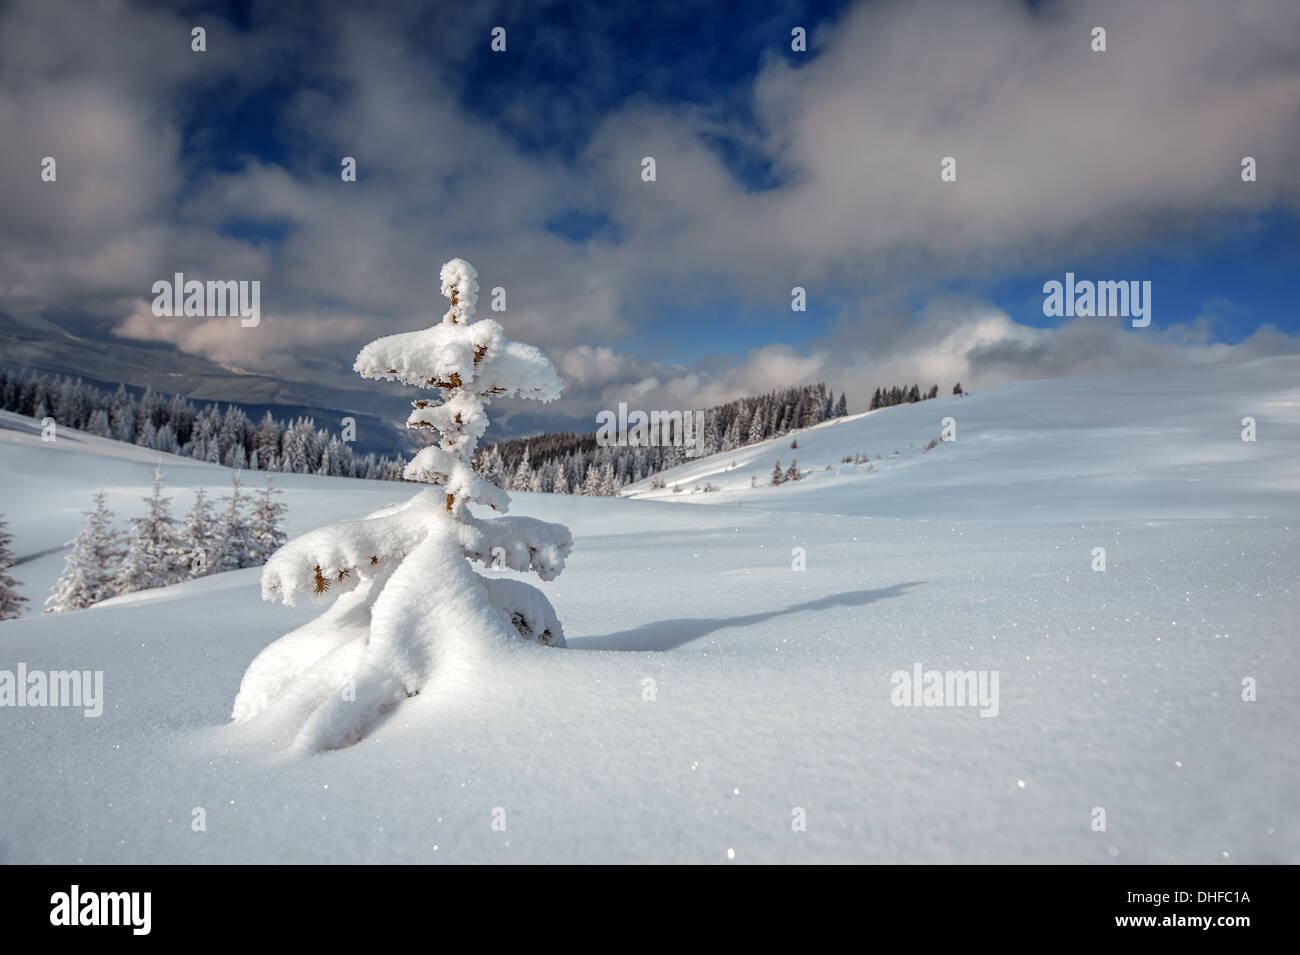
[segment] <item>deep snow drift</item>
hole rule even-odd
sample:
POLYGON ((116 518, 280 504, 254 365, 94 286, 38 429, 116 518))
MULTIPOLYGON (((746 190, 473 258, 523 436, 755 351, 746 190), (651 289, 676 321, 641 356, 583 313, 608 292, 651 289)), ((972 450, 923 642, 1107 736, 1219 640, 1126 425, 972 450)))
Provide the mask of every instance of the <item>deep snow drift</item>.
MULTIPOLYGON (((226 720, 242 672, 275 637, 321 613, 307 601, 292 609, 260 602, 256 568, 118 598, 92 610, 0 623, 0 670, 104 670, 105 712, 96 720, 73 708, 0 708, 0 862, 257 861, 860 861, 1300 862, 1295 793, 1300 785, 1296 529, 1300 514, 1300 359, 1280 358, 1231 365, 1026 383, 841 419, 789 438, 687 464, 630 500, 515 494, 512 513, 568 524, 578 542, 562 579, 540 585, 564 621, 568 648, 488 658, 405 704, 358 745, 306 758, 272 752, 226 720), (998 673, 996 717, 973 706, 893 706, 894 674, 922 669, 998 673), (807 473, 798 484, 749 488, 793 456, 807 473), (922 452, 946 415, 956 419, 957 441, 922 452), (1257 420, 1257 442, 1240 440, 1244 416, 1257 420), (870 453, 873 469, 838 463, 857 453, 870 453), (1106 548, 1106 571, 1093 571, 1095 547, 1106 548), (1243 701, 1243 680, 1254 680, 1255 700, 1243 701), (724 491, 690 493, 708 480, 724 491)), ((55 548, 74 535, 96 489, 106 488, 119 517, 137 514, 159 455, 76 434, 43 445, 30 420, 0 420, 0 490, 19 556, 55 548)), ((283 475, 291 534, 409 500, 419 487, 283 475)), ((181 459, 163 460, 177 514, 200 483, 220 492, 229 472, 181 459)), ((58 552, 15 567, 37 604, 62 563, 58 552)))

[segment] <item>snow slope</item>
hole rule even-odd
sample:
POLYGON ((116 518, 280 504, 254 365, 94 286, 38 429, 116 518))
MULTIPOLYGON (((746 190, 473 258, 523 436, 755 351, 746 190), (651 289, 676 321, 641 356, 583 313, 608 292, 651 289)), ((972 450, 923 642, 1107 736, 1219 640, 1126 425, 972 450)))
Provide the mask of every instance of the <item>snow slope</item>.
MULTIPOLYGON (((19 564, 13 574, 19 579, 31 613, 39 613, 49 590, 62 572, 68 544, 81 530, 83 512, 91 509, 93 492, 106 489, 116 525, 125 529, 129 518, 142 516, 147 509, 143 499, 150 494, 155 468, 161 463, 172 516, 179 519, 191 508, 195 489, 207 487, 210 501, 229 495, 232 470, 75 431, 59 428, 52 442, 42 442, 38 421, 0 410, 0 511, 9 523, 19 564)), ((291 537, 333 519, 339 496, 380 502, 374 507, 408 498, 410 489, 387 481, 339 481, 318 476, 274 473, 273 480, 288 508, 287 529, 291 537)), ((266 472, 241 472, 245 492, 262 490, 266 472)))
POLYGON ((966 519, 976 516, 1000 520, 1238 517, 1300 514, 1300 363, 1292 356, 1192 368, 1120 373, 1017 383, 965 396, 948 396, 833 420, 796 434, 687 463, 663 473, 667 488, 652 491, 647 480, 624 491, 632 497, 760 506, 778 510, 866 516, 966 519), (787 468, 794 457, 806 473, 802 482, 772 488, 767 485, 776 460, 787 468), (949 415, 955 420, 956 440, 923 452, 949 415), (1256 419, 1257 441, 1241 440, 1243 417, 1256 419), (860 453, 869 454, 873 471, 839 460, 860 453), (721 489, 715 496, 690 493, 707 482, 721 489))
MULTIPOLYGON (((292 759, 227 724, 244 668, 273 639, 319 614, 319 606, 261 604, 254 569, 116 599, 89 611, 0 623, 0 669, 103 669, 107 704, 98 720, 71 709, 0 709, 0 862, 785 862, 1300 862, 1295 795, 1300 785, 1296 526, 1300 487, 1300 360, 1276 359, 1200 369, 1034 382, 842 419, 798 435, 800 465, 824 468, 794 486, 747 488, 790 457, 789 439, 685 465, 672 478, 733 488, 708 494, 637 491, 632 500, 513 494, 512 513, 567 523, 577 542, 564 575, 542 586, 561 617, 571 650, 538 650, 405 703, 357 747, 292 759), (966 707, 894 707, 892 673, 922 668, 998 671, 997 717, 966 707), (957 419, 958 441, 921 453, 945 414, 957 419), (836 463, 859 451, 872 453, 874 471, 836 463), (1239 440, 1244 415, 1258 420, 1258 442, 1239 440), (1107 572, 1090 570, 1096 546, 1107 549, 1107 572), (1256 680, 1257 700, 1242 701, 1242 678, 1256 680), (1092 830, 1095 808, 1105 809, 1107 830, 1092 830), (190 827, 201 806, 207 830, 190 827)), ((94 489, 107 486, 115 506, 146 494, 157 455, 78 435, 48 445, 10 426, 0 429, 0 493, 22 555, 72 537, 94 489)), ((282 475, 292 532, 369 512, 415 492, 411 486, 282 475)), ((174 458, 164 463, 172 487, 224 489, 226 471, 174 458)))

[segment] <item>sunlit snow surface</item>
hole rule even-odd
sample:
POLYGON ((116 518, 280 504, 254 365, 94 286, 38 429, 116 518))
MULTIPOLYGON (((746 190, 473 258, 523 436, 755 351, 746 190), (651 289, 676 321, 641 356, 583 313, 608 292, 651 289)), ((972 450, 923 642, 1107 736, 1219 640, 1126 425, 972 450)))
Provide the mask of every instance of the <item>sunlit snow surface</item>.
MULTIPOLYGON (((244 668, 274 638, 320 614, 320 606, 261 603, 258 570, 239 571, 118 599, 89 611, 0 623, 0 669, 103 669, 107 701, 98 720, 69 709, 0 708, 0 862, 773 862, 777 861, 1205 863, 1300 862, 1296 793, 1300 791, 1300 559, 1300 361, 1289 358, 1193 369, 1025 383, 838 420, 797 436, 683 465, 660 490, 618 500, 513 493, 512 513, 566 523, 577 541, 563 576, 542 586, 560 615, 571 650, 528 649, 407 701, 358 746, 301 759, 232 727, 228 719, 244 668), (999 715, 984 719, 976 708, 891 706, 891 675, 922 668, 999 672, 999 715), (774 462, 795 456, 808 473, 800 484, 766 487, 774 462), (957 441, 921 453, 947 415, 956 419, 957 441), (1256 418, 1258 441, 1241 441, 1242 417, 1256 418), (870 453, 873 469, 838 463, 856 453, 870 453), (1092 571, 1094 547, 1106 548, 1107 571, 1092 571), (1242 679, 1255 679, 1257 700, 1242 701, 1242 679), (1106 831, 1093 831, 1094 808, 1105 809, 1106 831), (206 832, 191 829, 197 807, 206 811, 206 832), (791 569, 803 547, 807 570, 791 569), (691 493, 708 481, 724 491, 691 493)), ((68 432, 43 444, 33 421, 0 415, 0 493, 20 557, 56 548, 75 534, 94 490, 105 486, 119 517, 141 513, 158 454, 68 432)), ((293 534, 407 499, 416 486, 279 475, 293 534)), ((163 456, 178 515, 201 482, 219 496, 230 483, 225 469, 163 456)), ((12 570, 38 603, 62 567, 56 551, 12 570)))

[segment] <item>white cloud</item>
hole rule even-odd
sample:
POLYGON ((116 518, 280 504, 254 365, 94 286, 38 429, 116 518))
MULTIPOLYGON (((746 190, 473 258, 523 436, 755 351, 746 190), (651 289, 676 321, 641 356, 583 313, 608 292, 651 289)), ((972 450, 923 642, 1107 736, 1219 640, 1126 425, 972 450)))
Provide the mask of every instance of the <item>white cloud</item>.
MULTIPOLYGON (((430 50, 403 31, 401 20, 331 6, 314 24, 331 48, 282 117, 292 156, 285 166, 254 160, 194 182, 180 143, 193 83, 224 83, 248 91, 274 72, 278 53, 301 41, 277 22, 237 35, 213 19, 206 56, 189 53, 187 22, 152 6, 14 2, 0 16, 0 309, 35 312, 55 308, 111 317, 118 334, 172 344, 223 363, 286 375, 320 374, 323 359, 348 383, 355 340, 436 320, 446 305, 437 294, 437 264, 457 254, 474 260, 486 289, 506 287, 510 309, 496 315, 512 337, 548 348, 572 383, 560 411, 625 394, 664 406, 692 406, 818 378, 868 391, 882 381, 957 379, 972 384, 1145 362, 1198 361, 1235 351, 1205 342, 1194 324, 1135 337, 1095 324, 1031 330, 985 304, 937 299, 917 315, 880 304, 942 287, 949 278, 1017 274, 1067 252, 1080 257, 1179 238, 1202 217, 1300 206, 1294 158, 1300 151, 1300 6, 1286 0, 1161 0, 1028 5, 1007 0, 861 3, 817 33, 805 65, 770 58, 752 84, 757 130, 703 108, 635 99, 605 119, 575 163, 520 151, 492 120, 461 108, 452 73, 463 49, 430 50), (777 343, 751 350, 729 370, 675 367, 619 353, 618 341, 676 306, 712 300, 786 309, 792 284, 857 300, 826 338, 798 349, 777 343), (160 326, 135 300, 176 270, 204 278, 261 279, 266 328, 160 326), (750 192, 703 141, 718 133, 762 151, 781 177, 781 188, 750 192), (570 243, 543 228, 548 218, 571 208, 608 211, 623 239, 570 243), (275 247, 232 239, 225 227, 241 219, 284 224, 288 235, 275 247), (341 155, 357 157, 360 181, 345 185, 335 172, 341 155), (1243 185, 1238 174, 1241 155, 1258 158, 1260 181, 1243 185), (39 183, 39 158, 58 156, 59 183, 39 183), (939 182, 939 157, 958 158, 958 183, 939 182), (1109 52, 1089 51, 1090 27, 1107 25, 1109 52), (640 181, 642 156, 656 156, 658 182, 640 181)), ((1234 350, 1294 349, 1294 339, 1265 329, 1234 350)), ((486 24, 492 6, 456 13, 486 24)))
MULTIPOLYGON (((242 327, 240 317, 160 317, 153 314, 151 300, 135 300, 127 318, 112 330, 115 335, 130 339, 167 342, 187 352, 200 354, 231 370, 239 371, 248 369, 284 373, 302 365, 302 350, 318 342, 337 343, 341 341, 365 342, 366 322, 359 317, 311 313, 264 312, 256 326, 242 327)), ((358 348, 354 344, 352 358, 358 348)))

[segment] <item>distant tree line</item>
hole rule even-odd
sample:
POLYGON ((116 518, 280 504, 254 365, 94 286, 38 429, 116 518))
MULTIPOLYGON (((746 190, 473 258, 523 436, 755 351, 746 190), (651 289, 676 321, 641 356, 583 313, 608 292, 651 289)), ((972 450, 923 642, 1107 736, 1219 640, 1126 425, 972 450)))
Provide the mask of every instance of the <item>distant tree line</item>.
MULTIPOLYGON (((507 490, 613 496, 619 489, 689 460, 686 447, 667 445, 644 447, 598 446, 596 435, 567 432, 506 441, 478 449, 472 464, 481 476, 507 490)), ((743 398, 705 410, 701 451, 695 457, 734 450, 848 414, 845 394, 836 399, 823 383, 768 392, 760 396, 743 398)))
POLYGON ((183 396, 159 394, 148 388, 137 398, 120 385, 114 393, 73 378, 24 370, 16 372, 0 370, 0 408, 37 419, 52 418, 58 426, 232 468, 401 481, 404 462, 400 457, 355 454, 347 442, 315 426, 313 419, 301 417, 289 422, 274 419, 269 410, 256 424, 238 407, 230 404, 222 411, 213 403, 200 409, 183 396))
MULTIPOLYGON (((405 462, 400 456, 355 455, 350 445, 303 416, 286 423, 266 412, 256 425, 238 406, 209 404, 200 409, 183 396, 158 394, 149 387, 137 398, 120 385, 114 393, 73 378, 30 371, 0 372, 0 408, 40 420, 50 416, 59 426, 232 468, 401 481, 405 462)), ((598 446, 595 433, 562 433, 508 440, 477 450, 472 464, 480 475, 507 490, 614 496, 621 488, 688 461, 687 448, 674 445, 632 447, 598 446)), ((819 383, 742 398, 705 410, 700 456, 730 451, 847 415, 847 399, 819 383)), ((937 384, 923 395, 917 385, 875 389, 870 410, 937 397, 937 384)), ((952 393, 962 393, 958 382, 952 393)))
MULTIPOLYGON (((889 388, 877 388, 873 395, 869 409, 873 411, 882 408, 907 403, 912 403, 937 397, 939 389, 936 383, 928 392, 921 393, 917 384, 913 384, 910 388, 906 386, 897 386, 889 388)), ((963 395, 962 386, 959 382, 954 385, 952 395, 963 395)))

